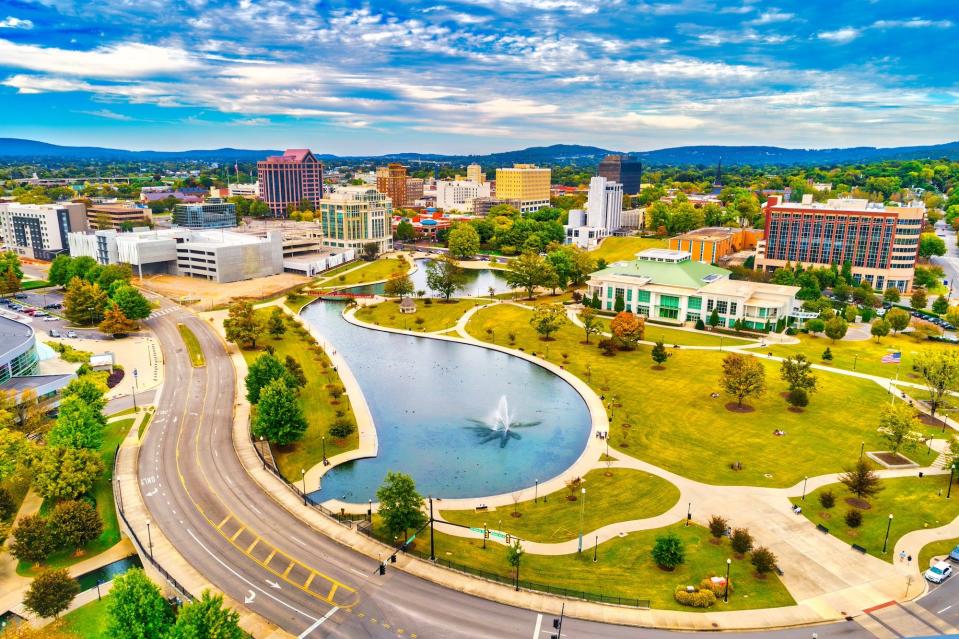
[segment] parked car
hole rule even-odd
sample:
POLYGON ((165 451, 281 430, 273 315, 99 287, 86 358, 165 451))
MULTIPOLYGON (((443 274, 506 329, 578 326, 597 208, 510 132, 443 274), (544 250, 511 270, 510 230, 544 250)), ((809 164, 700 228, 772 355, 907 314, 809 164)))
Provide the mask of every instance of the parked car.
POLYGON ((941 561, 928 569, 924 574, 925 579, 933 583, 941 583, 951 576, 952 572, 952 568, 950 564, 944 561, 941 561))
POLYGON ((36 310, 33 314, 34 317, 44 317, 49 316, 47 315, 49 314, 44 311, 40 310, 36 310))
POLYGON ((58 317, 52 316, 48 316, 43 318, 43 321, 48 322, 52 322, 57 321, 60 319, 58 317))
POLYGON ((52 328, 49 332, 49 336, 53 338, 57 338, 61 337, 61 333, 57 330, 52 328))
POLYGON ((28 315, 33 316, 34 316, 37 311, 36 310, 36 309, 31 308, 27 308, 22 311, 28 315))
POLYGON ((76 332, 71 330, 66 333, 66 337, 69 338, 77 338, 78 336, 76 332))
POLYGON ((14 298, 20 300, 26 300, 28 296, 24 293, 18 293, 13 295, 14 298))
POLYGON ((950 553, 948 557, 948 559, 955 561, 959 561, 959 546, 956 546, 950 553))

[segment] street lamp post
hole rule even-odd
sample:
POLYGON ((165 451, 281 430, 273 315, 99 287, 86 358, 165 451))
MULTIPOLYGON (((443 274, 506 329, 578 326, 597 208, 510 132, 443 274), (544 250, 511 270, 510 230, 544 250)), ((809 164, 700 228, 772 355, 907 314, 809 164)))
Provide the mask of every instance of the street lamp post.
POLYGON ((534 489, 534 504, 537 503, 538 497, 538 479, 534 479, 535 484, 534 489))
POLYGON ((305 469, 301 469, 302 491, 303 496, 303 500, 305 507, 307 504, 307 497, 305 479, 305 469))
POLYGON ((688 503, 687 515, 685 523, 686 528, 687 527, 689 526, 689 522, 691 519, 691 502, 688 503))
POLYGON ((730 573, 731 563, 731 559, 727 557, 727 566, 725 583, 724 594, 724 602, 728 604, 729 584, 730 573))
POLYGON ((430 560, 435 562, 434 532, 433 504, 432 498, 430 495, 429 499, 430 517, 430 560))
POLYGON ((594 559, 593 557, 594 564, 598 559, 597 555, 598 539, 598 535, 596 535, 594 541, 594 559))
POLYGON ((486 541, 488 534, 488 530, 487 525, 484 521, 483 545, 483 549, 486 549, 486 541))
POLYGON ((864 454, 864 451, 865 441, 861 442, 861 449, 859 459, 861 461, 864 454))
POLYGON ((949 484, 947 490, 947 498, 951 498, 951 487, 953 483, 954 479, 954 468, 952 465, 950 468, 950 477, 949 484))
POLYGON ((893 520, 893 515, 894 514, 890 513, 888 518, 887 529, 885 535, 882 553, 885 554, 887 550, 887 544, 890 532, 892 520, 893 520))
POLYGON ((372 519, 372 499, 369 499, 368 512, 368 519, 371 523, 372 519))
POLYGON ((578 542, 578 552, 580 555, 582 551, 583 539, 583 532, 585 511, 586 491, 585 486, 581 491, 582 498, 581 515, 580 528, 578 542))
POLYGON ((808 476, 805 476, 804 479, 803 483, 802 496, 801 498, 804 502, 805 498, 806 490, 806 485, 808 480, 808 476))
POLYGON ((151 531, 151 521, 147 518, 146 524, 148 535, 149 555, 151 560, 153 560, 152 536, 151 531))
POLYGON ((322 454, 323 464, 324 466, 328 465, 328 461, 326 456, 325 443, 325 436, 323 436, 322 438, 321 436, 322 448, 322 454))

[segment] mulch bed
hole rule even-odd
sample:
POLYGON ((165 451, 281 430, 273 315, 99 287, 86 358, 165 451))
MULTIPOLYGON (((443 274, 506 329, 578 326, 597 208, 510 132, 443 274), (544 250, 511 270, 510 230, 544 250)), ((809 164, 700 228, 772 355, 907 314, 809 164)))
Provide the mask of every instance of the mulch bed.
POLYGON ((940 419, 936 418, 924 413, 920 413, 916 416, 924 425, 936 427, 943 427, 943 423, 940 419))
POLYGON ((655 370, 659 371, 667 369, 665 368, 667 367, 660 365, 654 365, 650 367, 652 369, 650 370, 655 370))
POLYGON ((862 510, 867 510, 871 509, 871 505, 868 501, 854 497, 850 497, 845 499, 845 503, 855 508, 862 510))
POLYGON ((755 411, 754 407, 747 405, 740 405, 736 402, 730 402, 724 405, 728 411, 738 413, 750 413, 755 411))
POLYGON ((791 406, 787 408, 790 412, 797 413, 803 413, 804 409, 799 407, 791 406))
POLYGON ((914 465, 913 461, 900 454, 891 452, 874 452, 873 455, 884 463, 889 466, 905 466, 914 465))

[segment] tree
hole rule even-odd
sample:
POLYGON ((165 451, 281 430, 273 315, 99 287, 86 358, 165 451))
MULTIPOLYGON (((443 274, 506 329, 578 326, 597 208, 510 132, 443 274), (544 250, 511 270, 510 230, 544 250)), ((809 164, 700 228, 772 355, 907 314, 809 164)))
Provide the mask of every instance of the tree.
POLYGON ((77 551, 88 543, 99 537, 103 530, 103 523, 98 512, 89 502, 72 500, 58 503, 55 507, 49 521, 49 525, 52 536, 59 546, 73 547, 77 551))
POLYGON ((115 283, 111 294, 111 298, 115 304, 119 307, 128 318, 135 320, 142 320, 148 318, 152 312, 152 308, 149 302, 143 294, 133 286, 115 283))
POLYGON ((898 332, 907 328, 911 320, 911 316, 908 311, 900 308, 892 308, 886 312, 885 318, 894 332, 898 332))
POLYGON ((732 548, 737 554, 742 555, 750 551, 753 547, 754 542, 750 532, 744 528, 737 528, 732 531, 730 539, 732 548))
POLYGON ((613 310, 618 313, 625 311, 625 301, 622 295, 617 295, 615 298, 613 310))
POLYGON ((522 547, 519 539, 516 539, 511 545, 507 547, 507 563, 515 570, 515 589, 519 590, 519 572, 521 560, 525 552, 522 547))
MULTIPOLYGON (((22 454, 26 447, 26 439, 24 434, 8 427, 1 427, 0 432, 0 482, 4 482, 15 474, 20 467, 22 454)), ((0 503, 4 500, 5 490, 0 489, 0 503)), ((8 518, 0 513, 0 520, 8 518)), ((5 499, 9 499, 8 492, 5 499)))
POLYGON ((131 281, 133 275, 131 265, 123 263, 105 265, 97 278, 97 282, 103 290, 110 291, 117 282, 128 283, 131 281))
POLYGON ((925 309, 928 304, 928 300, 926 292, 922 287, 915 287, 911 296, 910 297, 910 306, 915 309, 920 310, 925 309))
POLYGON ((927 258, 934 256, 942 256, 946 254, 946 245, 944 240, 933 233, 925 233, 920 236, 919 249, 918 253, 920 257, 927 258))
POLYGON ((17 277, 15 272, 11 266, 8 266, 6 270, 2 272, 2 278, 0 278, 0 294, 7 295, 11 295, 21 290, 21 279, 17 277))
POLYGON ((256 407, 256 414, 253 425, 253 434, 257 437, 263 437, 272 443, 282 446, 288 445, 301 438, 306 430, 307 422, 295 395, 290 392, 290 388, 284 379, 274 379, 260 390, 259 400, 256 407))
POLYGON ((787 395, 787 401, 794 409, 801 409, 809 405, 809 392, 802 388, 796 388, 789 391, 787 395))
POLYGON ((943 295, 939 295, 932 305, 932 311, 937 314, 943 315, 947 312, 949 308, 949 304, 948 299, 943 295))
POLYGON ((782 361, 780 369, 781 379, 786 383, 789 390, 801 389, 809 393, 815 392, 817 388, 817 379, 813 373, 811 368, 812 364, 802 353, 797 355, 789 357, 782 361))
POLYGON ((99 322, 108 301, 108 295, 97 283, 91 284, 83 281, 76 276, 70 282, 63 299, 64 313, 68 320, 77 325, 92 325, 99 322))
POLYGON ((599 319, 595 310, 590 307, 584 307, 578 314, 578 318, 582 324, 586 339, 585 342, 588 346, 590 335, 599 333, 601 329, 599 319))
POLYGON ((224 321, 224 327, 227 340, 246 348, 256 348, 256 343, 263 331, 263 324, 257 317, 250 301, 238 300, 229 305, 228 316, 224 321))
POLYGON ((292 355, 286 355, 283 364, 287 374, 285 378, 286 383, 294 388, 303 388, 307 383, 307 379, 302 366, 292 355))
POLYGON ((411 279, 406 274, 400 273, 396 273, 384 284, 384 294, 389 297, 402 297, 411 295, 415 289, 411 279))
POLYGON ((825 322, 821 319, 817 318, 813 318, 806 321, 805 325, 811 334, 821 333, 825 328, 825 322))
POLYGON ((279 339, 285 334, 287 330, 284 313, 280 308, 277 307, 272 310, 267 322, 267 330, 273 339, 279 339))
POLYGON ((758 576, 763 577, 775 568, 778 560, 775 554, 766 547, 762 546, 752 551, 750 560, 758 576))
POLYGON ((673 570, 678 566, 685 562, 685 548, 683 542, 675 533, 670 532, 665 535, 657 536, 651 554, 657 565, 666 570, 673 570))
POLYGON ((245 382, 247 390, 247 399, 252 405, 259 402, 261 389, 271 382, 277 379, 285 379, 288 371, 284 365, 272 353, 263 353, 249 366, 245 382))
POLYGON ((904 403, 897 402, 891 405, 885 405, 881 411, 878 432, 889 442, 890 450, 895 453, 904 448, 912 448, 923 439, 919 421, 915 416, 913 409, 904 403))
POLYGON ((877 494, 883 489, 880 478, 869 466, 865 461, 859 460, 853 468, 847 470, 839 477, 839 481, 852 493, 859 499, 863 499, 871 497, 877 494))
POLYGON ((835 503, 835 498, 834 493, 830 490, 825 490, 819 494, 819 501, 821 506, 825 509, 830 509, 834 507, 835 503))
POLYGON ((79 583, 70 576, 67 569, 52 570, 48 569, 41 572, 33 581, 27 590, 23 602, 25 609, 43 618, 52 617, 58 618, 61 612, 69 608, 70 604, 80 591, 79 583))
POLYGON ((720 383, 724 390, 737 398, 740 408, 744 399, 751 396, 758 397, 762 395, 766 388, 764 367, 761 362, 750 356, 733 353, 724 358, 722 366, 723 370, 720 383))
POLYGON ((658 366, 662 366, 667 360, 669 356, 663 344, 662 340, 657 340, 651 352, 651 356, 658 366))
POLYGON ((246 635, 239 625, 239 615, 236 611, 223 607, 223 595, 213 595, 208 591, 204 591, 200 599, 185 606, 180 612, 166 639, 243 639, 246 635))
POLYGON ((12 555, 19 560, 34 563, 38 563, 44 560, 57 547, 46 519, 39 515, 26 515, 21 518, 12 532, 13 540, 9 548, 12 555))
POLYGON ((72 265, 73 259, 69 255, 63 254, 59 254, 52 262, 48 272, 47 279, 52 285, 65 286, 70 280, 73 273, 72 265))
POLYGON ((47 436, 47 444, 53 447, 98 450, 102 444, 103 438, 104 423, 101 415, 97 414, 92 406, 88 404, 77 394, 64 398, 61 402, 56 423, 47 436))
POLYGON ((848 323, 843 317, 836 316, 829 320, 825 323, 824 332, 832 341, 834 343, 838 340, 843 338, 846 334, 848 329, 848 323))
POLYGON ((377 491, 376 495, 379 503, 378 512, 382 519, 385 530, 395 538, 402 532, 404 542, 407 537, 406 533, 411 529, 418 530, 426 521, 426 517, 421 508, 423 499, 416 490, 415 483, 409 475, 399 472, 389 471, 383 483, 377 491))
POLYGON ((643 339, 645 328, 645 318, 627 311, 623 311, 616 314, 610 324, 611 332, 623 346, 627 350, 634 350, 639 342, 643 339))
POLYGON ((480 250, 480 238, 476 229, 472 224, 466 223, 459 223, 454 225, 450 231, 448 238, 448 246, 450 253, 454 258, 461 259, 465 259, 473 256, 480 250))
POLYGON ((513 288, 525 288, 528 298, 532 300, 536 287, 545 286, 556 273, 547 259, 531 251, 523 254, 509 263, 505 276, 508 285, 513 288))
POLYGON ((544 341, 549 341, 552 333, 558 330, 568 322, 565 309, 561 304, 537 304, 533 311, 530 323, 534 328, 542 337, 544 341))
POLYGON ((104 471, 104 465, 98 453, 87 449, 63 448, 47 445, 32 464, 34 472, 34 487, 42 497, 53 499, 74 499, 90 491, 95 480, 104 471))
POLYGON ((872 322, 870 331, 872 336, 876 337, 876 342, 879 343, 881 338, 886 336, 890 333, 891 326, 889 322, 882 318, 878 318, 872 322))
POLYGON ((64 628, 61 624, 56 623, 47 625, 41 628, 36 628, 27 623, 17 623, 13 624, 8 624, 5 630, 0 633, 0 639, 81 639, 80 637, 64 628))
POLYGON ((115 305, 104 311, 104 318, 97 327, 102 333, 112 335, 116 338, 124 336, 139 329, 139 326, 137 322, 128 318, 119 306, 115 305))
POLYGON ((426 267, 426 276, 427 286, 433 291, 443 296, 445 300, 449 301, 452 295, 466 285, 467 277, 464 270, 451 258, 446 255, 439 259, 428 261, 426 267))
POLYGON ((711 536, 719 541, 726 532, 728 528, 728 520, 718 515, 713 515, 708 522, 708 526, 711 536))
POLYGON ((412 241, 415 237, 415 231, 413 225, 408 219, 404 218, 398 224, 395 233, 395 238, 400 241, 412 241))
POLYGON ((107 609, 107 635, 113 639, 159 639, 165 636, 173 621, 173 615, 160 590, 147 576, 143 569, 133 568, 124 574, 114 578, 107 609))
POLYGON ((915 356, 913 367, 922 377, 930 396, 928 401, 932 416, 935 417, 936 411, 943 405, 943 399, 947 392, 954 389, 959 381, 959 354, 950 350, 940 349, 921 351, 915 356))
POLYGON ((883 296, 884 301, 890 303, 895 303, 899 302, 901 298, 900 293, 898 289, 894 287, 889 287, 884 291, 883 296))
POLYGON ((713 328, 717 327, 719 325, 720 321, 719 315, 717 309, 714 308, 709 316, 707 323, 713 328))

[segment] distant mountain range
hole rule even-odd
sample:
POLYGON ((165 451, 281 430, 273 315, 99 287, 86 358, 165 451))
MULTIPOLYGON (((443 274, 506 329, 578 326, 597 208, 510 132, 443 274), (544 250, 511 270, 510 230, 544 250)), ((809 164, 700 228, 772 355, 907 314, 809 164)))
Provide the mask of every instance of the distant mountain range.
MULTIPOLYGON (((686 146, 631 153, 649 166, 714 165, 721 159, 724 165, 815 165, 826 166, 835 164, 892 160, 959 158, 959 141, 936 145, 880 148, 862 147, 824 149, 791 149, 767 146, 686 146)), ((253 150, 229 148, 177 151, 134 151, 96 147, 62 146, 38 141, 13 138, 0 138, 0 160, 11 161, 77 160, 96 161, 145 161, 251 162, 282 152, 277 150, 253 150)), ((326 163, 353 163, 363 161, 393 161, 462 164, 476 162, 485 166, 503 166, 518 162, 546 164, 594 165, 607 154, 623 152, 589 146, 560 144, 482 155, 458 155, 403 153, 374 156, 340 156, 329 154, 316 154, 326 163)))

